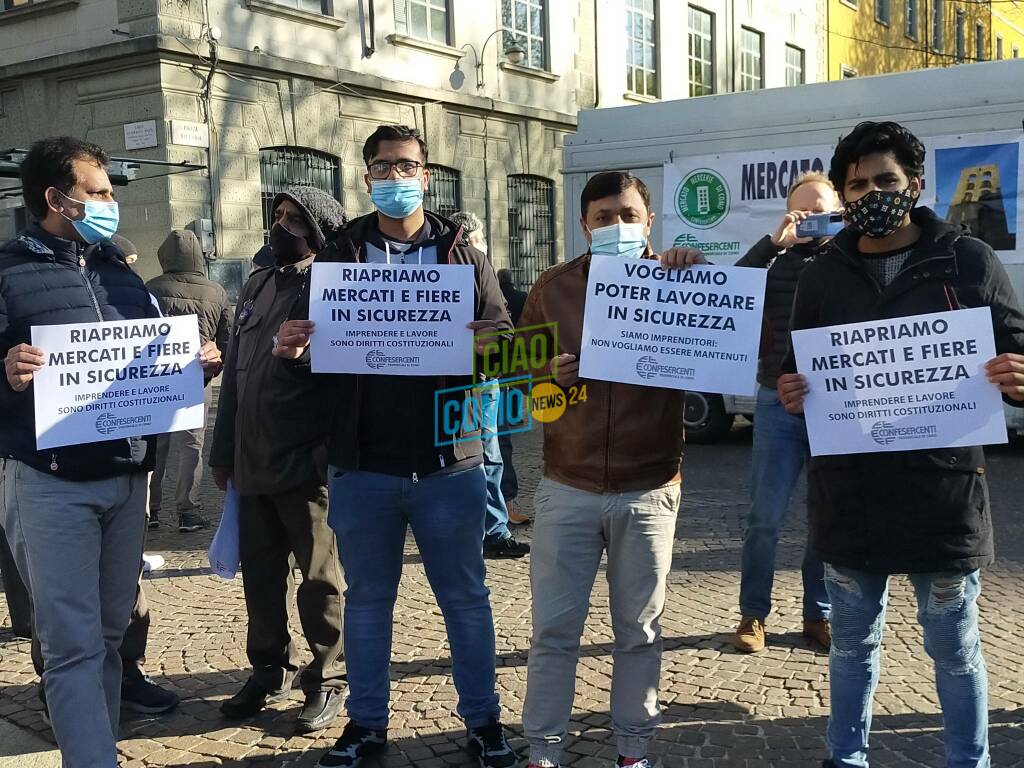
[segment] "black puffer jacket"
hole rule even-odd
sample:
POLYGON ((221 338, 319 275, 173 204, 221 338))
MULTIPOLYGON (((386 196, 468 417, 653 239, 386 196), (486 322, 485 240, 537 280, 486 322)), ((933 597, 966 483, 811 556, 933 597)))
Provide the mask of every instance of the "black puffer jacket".
MULTIPOLYGON (((142 280, 125 263, 123 254, 112 245, 88 246, 53 236, 34 225, 16 239, 0 246, 0 354, 21 343, 31 343, 31 328, 35 326, 96 322, 102 320, 131 320, 159 316, 142 280)), ((13 391, 4 375, 0 387, 0 455, 21 461, 40 471, 71 480, 97 479, 151 469, 151 450, 142 463, 132 460, 129 440, 123 439, 37 451, 35 447, 34 392, 32 385, 20 393, 13 391)))
POLYGON ((798 281, 803 270, 815 257, 819 248, 806 245, 797 245, 788 249, 781 250, 773 244, 769 234, 759 241, 737 262, 736 266, 759 268, 768 268, 757 380, 763 386, 776 388, 781 366, 789 345, 789 326, 794 298, 798 281))
POLYGON ((214 340, 222 353, 226 352, 230 337, 231 316, 229 302, 224 288, 205 277, 206 263, 197 237, 190 230, 173 230, 158 250, 158 259, 164 274, 150 280, 146 286, 159 303, 161 311, 165 316, 198 315, 199 334, 203 342, 214 340))
MULTIPOLYGON (((968 572, 991 563, 994 553, 984 454, 981 447, 957 448, 812 457, 809 469, 809 515, 813 547, 824 562, 875 573, 968 572)), ((793 330, 900 317, 965 308, 991 306, 997 352, 1024 353, 1024 317, 1004 269, 988 244, 965 236, 924 207, 913 211, 912 220, 922 228, 921 237, 900 274, 883 290, 858 255, 856 235, 844 229, 832 242, 832 247, 805 269, 799 284, 793 312, 793 330)), ((790 350, 782 371, 795 372, 795 360, 790 350)))

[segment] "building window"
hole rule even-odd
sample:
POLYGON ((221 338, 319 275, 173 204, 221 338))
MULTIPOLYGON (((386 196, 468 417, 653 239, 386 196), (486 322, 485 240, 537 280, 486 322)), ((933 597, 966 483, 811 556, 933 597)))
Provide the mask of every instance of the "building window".
POLYGON ((803 49, 787 44, 785 49, 786 57, 785 67, 786 69, 786 85, 791 86, 800 85, 805 83, 805 53, 803 49))
POLYGON ((424 196, 424 204, 427 209, 447 218, 461 210, 462 201, 460 172, 455 169, 440 165, 429 164, 427 167, 430 173, 429 187, 424 196))
POLYGON ((739 90, 744 91, 756 90, 763 88, 763 80, 764 38, 763 33, 744 27, 741 30, 741 44, 740 79, 739 90))
POLYGON ((918 40, 919 32, 919 0, 905 0, 905 36, 914 40, 918 40))
POLYGON ((888 26, 891 22, 891 13, 890 0, 876 0, 875 7, 875 18, 877 22, 888 26))
POLYGON ((510 44, 513 37, 527 50, 524 65, 538 69, 547 69, 546 30, 546 0, 502 0, 502 23, 504 31, 509 35, 504 41, 510 44))
POLYGON ((996 59, 1003 59, 1004 55, 1004 39, 1000 36, 996 36, 996 46, 995 55, 996 59))
POLYGON ((955 60, 958 64, 964 62, 966 57, 966 17, 965 12, 957 9, 955 17, 955 60))
POLYGON ((985 38, 985 28, 983 24, 977 22, 975 29, 975 61, 983 61, 987 59, 987 48, 985 38))
POLYGON ((856 69, 850 66, 846 65, 841 65, 841 79, 851 79, 856 78, 858 73, 856 69))
POLYGON ((932 47, 934 51, 941 52, 945 50, 944 33, 944 4, 943 0, 932 0, 932 17, 931 21, 932 33, 932 47))
POLYGON ((443 45, 449 44, 449 19, 448 0, 394 0, 394 7, 396 22, 396 28, 399 33, 423 40, 443 45))
POLYGON ((715 57, 714 34, 714 15, 690 5, 689 10, 689 93, 690 97, 709 95, 715 93, 715 80, 714 63, 715 57))
POLYGON ((272 0, 275 4, 319 15, 333 16, 333 0, 272 0))
POLYGON ((288 186, 295 185, 313 186, 326 192, 341 201, 339 162, 337 157, 313 150, 291 147, 274 147, 260 150, 261 194, 264 234, 268 235, 273 222, 272 202, 274 197, 288 186))
POLYGON ((1012 58, 1015 59, 1019 58, 1019 47, 1017 46, 1013 46, 1012 49, 1012 58))
POLYGON ((655 9, 655 0, 626 0, 627 80, 627 89, 631 92, 646 96, 657 97, 658 90, 656 58, 657 54, 656 41, 657 27, 655 9))
POLYGON ((32 0, 3 0, 0 4, 0 11, 13 9, 21 6, 28 5, 32 0))
POLYGON ((522 288, 532 285, 544 270, 555 264, 556 254, 553 212, 555 208, 554 183, 545 178, 527 175, 513 175, 508 177, 509 260, 515 283, 522 288))
POLYGON ((858 0, 841 0, 842 3, 855 10, 857 10, 858 6, 858 0))

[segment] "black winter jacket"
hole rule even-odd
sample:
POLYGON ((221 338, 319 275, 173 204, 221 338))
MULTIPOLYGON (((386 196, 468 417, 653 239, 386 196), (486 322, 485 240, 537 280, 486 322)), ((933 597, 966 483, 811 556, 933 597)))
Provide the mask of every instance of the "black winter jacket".
MULTIPOLYGON (((812 544, 823 562, 875 573, 968 572, 991 563, 995 554, 982 447, 957 448, 812 457, 809 467, 809 514, 812 544)), ((997 353, 1024 353, 1024 317, 1004 269, 990 247, 937 218, 929 208, 917 208, 911 218, 923 231, 904 268, 883 290, 858 255, 856 234, 844 229, 801 275, 793 311, 793 330, 900 317, 965 308, 991 306, 997 353)), ((796 371, 791 349, 782 371, 796 371)))
MULTIPOLYGON (((136 320, 160 315, 141 278, 129 268, 122 253, 113 245, 88 246, 51 235, 37 226, 31 226, 17 238, 0 247, 0 354, 21 343, 31 343, 32 326, 96 322, 102 320, 136 320)), ((36 451, 33 386, 19 393, 13 391, 4 375, 0 388, 0 455, 21 461, 40 471, 68 480, 98 479, 151 469, 152 449, 142 463, 132 460, 129 440, 122 439, 36 451)))
POLYGON ((222 353, 226 353, 230 338, 231 316, 230 305, 224 288, 205 277, 206 263, 198 240, 194 234, 187 230, 173 230, 157 251, 163 274, 149 281, 146 286, 159 303, 161 311, 165 316, 197 315, 200 337, 203 342, 214 340, 222 353))
POLYGON ((803 245, 797 245, 788 249, 781 250, 773 244, 769 234, 759 241, 737 262, 736 266, 768 268, 757 379, 761 385, 775 389, 781 366, 789 345, 789 326, 794 298, 798 281, 803 270, 815 257, 819 248, 803 245))

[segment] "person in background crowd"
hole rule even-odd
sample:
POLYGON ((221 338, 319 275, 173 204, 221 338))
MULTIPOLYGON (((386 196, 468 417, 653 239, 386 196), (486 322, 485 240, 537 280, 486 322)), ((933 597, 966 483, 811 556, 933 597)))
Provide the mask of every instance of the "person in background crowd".
MULTIPOLYGON (((765 621, 770 612, 777 545, 795 486, 810 453, 804 420, 786 413, 779 400, 775 387, 789 343, 789 322, 798 278, 828 241, 797 237, 796 226, 810 214, 836 211, 841 205, 828 177, 811 171, 794 180, 787 197, 787 212, 773 234, 763 237, 736 265, 768 269, 759 360, 752 457, 752 503, 746 525, 741 562, 740 623, 731 642, 741 652, 758 652, 766 646, 765 621)), ((808 541, 802 566, 803 594, 803 635, 827 650, 830 646, 829 601, 825 588, 822 564, 808 541)))
MULTIPOLYGON (((522 513, 518 502, 519 482, 513 459, 514 450, 511 434, 503 432, 498 436, 499 447, 503 464, 503 471, 500 490, 505 501, 510 525, 527 525, 531 522, 530 518, 522 513)), ((513 324, 517 326, 527 297, 526 293, 516 288, 511 270, 506 268, 497 271, 498 282, 506 301, 513 324)))
MULTIPOLYGON (((226 351, 230 339, 231 311, 225 289, 206 277, 206 260, 197 237, 192 231, 182 229, 171 231, 158 250, 158 258, 163 274, 149 281, 146 287, 156 299, 164 316, 197 315, 200 337, 203 342, 213 341, 219 350, 226 351)), ((159 525, 159 513, 162 502, 162 485, 169 453, 173 446, 178 458, 175 504, 180 532, 192 532, 208 526, 208 521, 203 515, 199 496, 203 472, 203 448, 206 430, 205 426, 212 395, 211 378, 206 379, 203 426, 195 429, 160 435, 157 442, 156 465, 150 480, 149 525, 152 529, 159 525)))
MULTIPOLYGON (((483 464, 487 482, 486 513, 484 548, 485 557, 501 558, 505 557, 518 558, 530 553, 530 545, 516 540, 509 529, 510 515, 502 491, 504 464, 499 442, 498 418, 503 406, 503 396, 499 379, 491 379, 481 383, 479 388, 481 404, 481 439, 483 450, 483 464)), ((452 216, 452 222, 460 227, 461 242, 465 246, 471 246, 486 255, 487 251, 482 221, 472 212, 458 212, 452 216)))
MULTIPOLYGON (((533 631, 522 725, 530 747, 529 765, 548 768, 559 765, 572 711, 580 640, 590 606, 590 597, 603 554, 607 554, 611 620, 614 634, 611 717, 618 750, 617 766, 650 767, 646 754, 662 714, 658 701, 662 648, 660 620, 664 607, 680 494, 684 391, 579 379, 579 365, 588 274, 593 255, 657 259, 648 242, 654 218, 646 185, 629 173, 613 171, 595 174, 582 190, 580 224, 591 249, 582 256, 546 270, 531 289, 518 329, 529 347, 537 334, 547 334, 548 349, 555 341, 549 325, 556 324, 559 353, 546 369, 531 371, 535 379, 549 374, 562 389, 577 388, 579 395, 558 419, 544 424, 543 476, 536 493, 531 573, 533 631)), ((706 261, 698 250, 673 248, 660 258, 665 269, 683 268, 706 261)))
MULTIPOLYGON (((159 315, 141 279, 130 269, 117 247, 101 247, 116 231, 120 215, 105 168, 110 159, 100 146, 67 136, 35 141, 23 160, 20 171, 25 203, 35 221, 18 237, 0 247, 0 349, 5 350, 5 377, 0 389, 0 452, 3 456, 3 527, 33 603, 33 633, 39 640, 45 665, 43 680, 53 728, 65 768, 115 768, 122 678, 121 645, 137 593, 145 527, 146 473, 153 463, 148 439, 120 439, 37 451, 32 379, 45 363, 45 351, 30 344, 32 326, 144 319, 159 315)), ((197 355, 203 368, 220 364, 215 351, 203 346, 197 355)))
POLYGON ((345 221, 344 209, 333 197, 313 187, 296 186, 276 195, 272 203, 273 219, 270 238, 276 265, 256 271, 247 281, 238 300, 232 339, 226 361, 209 461, 216 483, 224 491, 230 480, 240 499, 239 530, 242 578, 248 618, 247 653, 254 672, 240 691, 222 704, 221 711, 232 720, 253 717, 268 704, 287 698, 300 658, 288 632, 288 599, 292 584, 292 555, 303 576, 296 596, 302 628, 314 658, 299 678, 306 701, 295 723, 297 733, 309 733, 328 727, 340 710, 345 679, 342 636, 344 576, 339 563, 334 532, 328 527, 325 446, 331 426, 331 403, 322 378, 311 375, 308 367, 291 365, 271 355, 277 329, 303 294, 308 296, 311 265, 345 221))
MULTIPOLYGON (((943 715, 946 763, 951 768, 989 768, 987 675, 978 627, 979 570, 993 561, 993 532, 982 447, 960 447, 811 457, 808 473, 811 541, 825 567, 825 581, 831 603, 832 640, 829 677, 831 709, 827 738, 831 753, 827 768, 867 768, 873 694, 878 683, 889 576, 908 572, 916 594, 925 649, 934 661, 937 692, 943 715)), ((805 269, 798 284, 792 318, 792 330, 912 316, 972 307, 991 307, 997 357, 986 364, 987 377, 1010 404, 1024 404, 1024 316, 1002 265, 990 247, 938 218, 930 208, 915 207, 921 190, 926 147, 908 129, 894 122, 863 122, 838 142, 828 175, 844 201, 846 228, 833 239, 831 248, 805 269)), ((790 414, 801 414, 808 386, 789 350, 778 383, 779 399, 790 414)))
MULTIPOLYGON (((351 768, 386 748, 390 689, 389 671, 395 603, 400 582, 407 528, 412 528, 427 576, 445 621, 452 658, 452 674, 459 698, 457 712, 467 726, 467 746, 484 768, 508 768, 518 760, 503 732, 495 675, 495 639, 483 554, 486 485, 478 430, 465 422, 453 441, 435 441, 436 410, 455 402, 463 414, 471 401, 479 410, 476 382, 469 377, 401 376, 326 376, 337 383, 330 396, 340 411, 330 445, 330 519, 348 579, 345 629, 349 679, 348 722, 334 746, 319 759, 319 768, 351 768)), ((404 126, 381 126, 364 142, 365 184, 377 211, 349 222, 324 258, 363 263, 472 264, 475 275, 475 346, 478 356, 496 333, 512 329, 494 273, 481 252, 458 241, 458 226, 423 208, 424 193, 430 183, 426 145, 417 130, 404 126)), ((313 323, 297 308, 296 316, 280 327, 275 355, 307 365, 313 323)))
POLYGON ((135 265, 138 260, 138 254, 137 249, 133 243, 125 237, 119 234, 115 234, 111 239, 112 244, 124 254, 124 261, 135 270, 135 265))

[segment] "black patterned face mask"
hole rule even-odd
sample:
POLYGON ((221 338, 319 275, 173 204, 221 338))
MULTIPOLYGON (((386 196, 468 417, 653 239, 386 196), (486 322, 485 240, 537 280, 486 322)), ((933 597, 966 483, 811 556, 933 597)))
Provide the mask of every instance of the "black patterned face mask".
POLYGON ((852 229, 868 237, 875 238, 884 238, 894 233, 901 225, 904 219, 916 203, 916 198, 912 195, 909 188, 896 192, 872 191, 855 201, 846 203, 845 218, 852 229))

